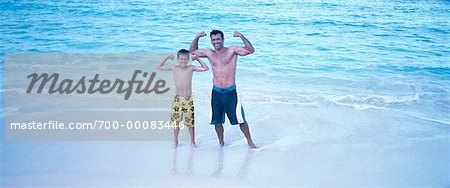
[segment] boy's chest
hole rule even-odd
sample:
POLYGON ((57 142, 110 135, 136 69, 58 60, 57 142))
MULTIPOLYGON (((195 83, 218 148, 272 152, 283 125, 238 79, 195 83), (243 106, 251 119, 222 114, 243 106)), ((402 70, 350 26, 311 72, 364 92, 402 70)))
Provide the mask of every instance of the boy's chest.
POLYGON ((174 77, 176 78, 183 79, 188 79, 192 77, 192 71, 188 68, 180 68, 176 69, 173 73, 174 73, 174 77))

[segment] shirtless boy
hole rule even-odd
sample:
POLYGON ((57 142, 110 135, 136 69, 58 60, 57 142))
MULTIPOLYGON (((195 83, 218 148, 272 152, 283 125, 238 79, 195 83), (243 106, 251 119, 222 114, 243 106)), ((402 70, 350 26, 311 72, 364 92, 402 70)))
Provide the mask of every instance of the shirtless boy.
POLYGON ((170 59, 174 59, 174 55, 169 55, 157 65, 157 69, 165 71, 172 71, 175 80, 176 92, 172 105, 171 120, 171 124, 176 122, 176 127, 174 130, 174 147, 176 148, 178 145, 179 125, 184 116, 184 123, 189 129, 191 144, 192 147, 196 147, 195 142, 195 133, 194 129, 195 121, 194 110, 194 106, 192 94, 192 78, 193 72, 201 72, 206 71, 210 68, 200 59, 196 56, 192 56, 192 60, 197 60, 202 66, 198 66, 188 65, 190 52, 185 49, 180 49, 177 54, 177 60, 179 65, 174 66, 168 65, 164 65, 166 61, 170 59))

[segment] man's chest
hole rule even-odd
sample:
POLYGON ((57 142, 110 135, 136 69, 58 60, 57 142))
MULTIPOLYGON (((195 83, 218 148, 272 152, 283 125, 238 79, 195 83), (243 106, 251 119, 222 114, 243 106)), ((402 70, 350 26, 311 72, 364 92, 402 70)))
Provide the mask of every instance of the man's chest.
POLYGON ((228 66, 235 63, 235 57, 233 57, 233 54, 224 54, 222 55, 216 55, 211 58, 210 59, 210 60, 214 67, 215 66, 228 66))

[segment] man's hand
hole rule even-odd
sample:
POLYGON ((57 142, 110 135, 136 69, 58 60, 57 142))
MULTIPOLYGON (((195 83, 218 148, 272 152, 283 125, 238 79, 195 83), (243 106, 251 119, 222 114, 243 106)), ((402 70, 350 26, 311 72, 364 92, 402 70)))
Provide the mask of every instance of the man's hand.
POLYGON ((233 37, 242 37, 243 36, 240 32, 236 31, 233 33, 233 37))
POLYGON ((198 38, 206 36, 206 35, 205 31, 202 32, 197 35, 198 38))

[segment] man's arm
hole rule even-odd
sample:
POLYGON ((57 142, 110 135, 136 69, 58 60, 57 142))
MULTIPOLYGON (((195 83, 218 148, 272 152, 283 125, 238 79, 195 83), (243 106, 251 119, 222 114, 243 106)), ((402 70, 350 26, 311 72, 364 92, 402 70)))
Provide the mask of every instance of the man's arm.
POLYGON ((192 58, 193 61, 196 60, 202 65, 200 66, 193 66, 193 70, 199 72, 208 71, 209 69, 207 65, 197 56, 194 55, 192 58))
POLYGON ((236 31, 235 31, 233 35, 234 37, 238 37, 241 38, 244 44, 244 47, 234 47, 234 52, 241 56, 246 56, 246 55, 254 53, 255 49, 254 48, 248 39, 246 38, 240 33, 236 31))
POLYGON ((174 57, 173 55, 169 55, 162 60, 162 61, 157 64, 156 68, 159 70, 165 71, 169 71, 173 70, 175 66, 168 66, 163 64, 166 63, 167 60, 172 59, 173 61, 174 57))
POLYGON ((190 46, 190 50, 191 54, 201 57, 207 57, 207 54, 208 50, 206 49, 198 49, 198 40, 202 37, 206 36, 206 33, 204 31, 198 34, 197 34, 190 46))

